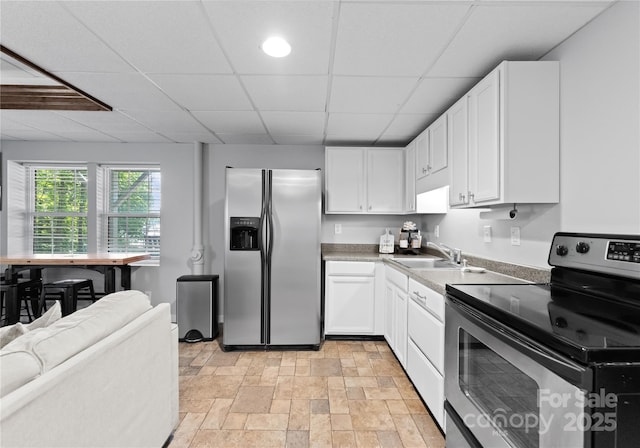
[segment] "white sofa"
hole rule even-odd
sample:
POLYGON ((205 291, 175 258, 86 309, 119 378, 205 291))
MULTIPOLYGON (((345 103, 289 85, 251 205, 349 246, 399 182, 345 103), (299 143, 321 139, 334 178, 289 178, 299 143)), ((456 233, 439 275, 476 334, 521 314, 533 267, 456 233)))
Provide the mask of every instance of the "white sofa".
POLYGON ((178 422, 178 327, 171 323, 170 306, 166 303, 151 307, 148 297, 139 291, 123 291, 106 296, 90 306, 54 322, 49 326, 26 332, 0 350, 0 446, 4 448, 19 447, 162 447, 169 439, 178 422))

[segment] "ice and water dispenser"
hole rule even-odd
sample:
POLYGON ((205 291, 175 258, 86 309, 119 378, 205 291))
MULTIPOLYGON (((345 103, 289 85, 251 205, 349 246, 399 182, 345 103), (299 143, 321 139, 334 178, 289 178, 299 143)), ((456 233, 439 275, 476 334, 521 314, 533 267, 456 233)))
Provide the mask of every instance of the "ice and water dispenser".
POLYGON ((260 217, 230 217, 230 250, 259 250, 258 241, 260 217))

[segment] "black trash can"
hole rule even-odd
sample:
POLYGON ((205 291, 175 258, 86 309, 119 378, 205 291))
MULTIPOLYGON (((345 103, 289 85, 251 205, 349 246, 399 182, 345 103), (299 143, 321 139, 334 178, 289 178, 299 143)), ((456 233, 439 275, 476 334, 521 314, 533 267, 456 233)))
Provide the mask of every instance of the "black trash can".
POLYGON ((179 335, 179 341, 190 342, 209 341, 215 339, 218 335, 218 275, 185 275, 177 278, 176 295, 176 310, 179 335))

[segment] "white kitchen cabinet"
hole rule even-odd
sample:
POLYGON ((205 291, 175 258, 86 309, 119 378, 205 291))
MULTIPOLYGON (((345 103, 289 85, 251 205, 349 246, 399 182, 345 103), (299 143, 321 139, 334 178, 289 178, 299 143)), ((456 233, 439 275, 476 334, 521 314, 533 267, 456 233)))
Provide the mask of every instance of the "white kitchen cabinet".
POLYGON ((465 205, 469 189, 468 184, 468 175, 467 171, 468 163, 468 118, 467 95, 458 100, 446 113, 448 121, 448 144, 450 152, 450 163, 449 172, 450 176, 449 197, 449 206, 465 205))
POLYGON ((402 148, 365 148, 343 147, 326 147, 325 152, 325 213, 332 214, 399 214, 403 212, 404 179, 404 156, 402 148))
POLYGON ((417 163, 415 172, 418 179, 434 174, 447 167, 448 163, 447 121, 446 115, 442 115, 415 139, 417 163))
POLYGON ((414 139, 416 150, 416 162, 415 171, 416 179, 420 179, 428 175, 429 157, 429 133, 428 128, 422 132, 414 139))
POLYGON ((416 177, 415 173, 416 157, 416 144, 414 140, 404 149, 405 155, 405 202, 404 209, 405 213, 412 213, 416 212, 417 203, 416 202, 416 177))
POLYGON ((418 392, 436 420, 440 427, 444 429, 444 381, 443 377, 434 367, 415 344, 413 341, 409 340, 408 345, 408 353, 407 372, 418 392))
POLYGON ((376 335, 376 314, 375 281, 376 263, 369 262, 327 261, 325 265, 325 335, 376 335))
POLYGON ((429 126, 429 159, 428 170, 430 175, 435 173, 447 167, 448 161, 447 123, 447 118, 445 113, 429 126))
POLYGON ((409 290, 407 327, 408 337, 406 370, 417 390, 442 428, 443 428, 444 404, 444 316, 445 310, 444 297, 438 293, 412 279, 409 279, 408 290, 409 290))
POLYGON ((386 271, 385 304, 385 338, 402 366, 406 366, 407 346, 407 324, 408 284, 408 276, 394 269, 387 266, 386 271))
POLYGON ((465 95, 466 101, 461 100, 449 110, 449 129, 450 163, 450 205, 456 207, 489 206, 510 203, 557 203, 559 199, 559 64, 553 61, 518 62, 504 61, 465 95), (463 107, 468 107, 467 124, 467 145, 463 143, 463 107), (457 116, 455 123, 452 114, 457 116))
POLYGON ((379 214, 384 213, 403 213, 404 179, 404 155, 401 148, 369 148, 367 151, 368 168, 367 173, 367 212, 379 214))

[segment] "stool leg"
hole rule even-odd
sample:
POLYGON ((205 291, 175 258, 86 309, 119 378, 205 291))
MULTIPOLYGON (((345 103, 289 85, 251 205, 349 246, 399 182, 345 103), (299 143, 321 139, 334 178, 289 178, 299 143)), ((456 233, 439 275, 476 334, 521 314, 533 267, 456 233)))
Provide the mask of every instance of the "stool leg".
POLYGON ((95 291, 94 288, 93 283, 92 281, 89 285, 90 294, 92 302, 93 303, 97 302, 96 301, 95 291))
POLYGON ((70 314, 75 311, 75 306, 72 293, 71 288, 65 288, 63 292, 61 293, 62 297, 62 315, 65 316, 70 314))

